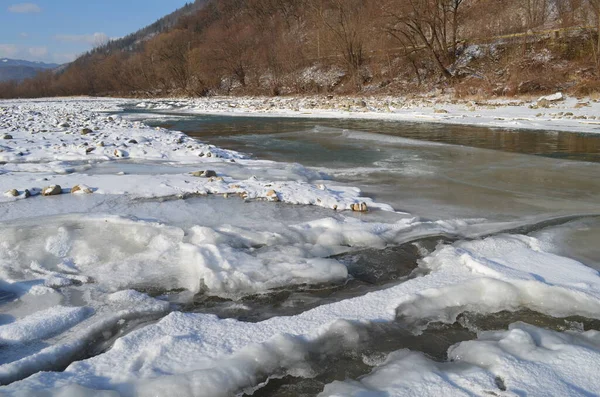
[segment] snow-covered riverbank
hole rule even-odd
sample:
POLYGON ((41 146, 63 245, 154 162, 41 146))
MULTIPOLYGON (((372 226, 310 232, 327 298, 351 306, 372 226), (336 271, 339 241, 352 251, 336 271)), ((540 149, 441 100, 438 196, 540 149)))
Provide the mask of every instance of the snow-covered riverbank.
POLYGON ((346 118, 357 119, 374 119, 417 122, 429 122, 458 125, 469 125, 495 128, 567 131, 585 133, 600 133, 600 102, 596 99, 567 97, 559 94, 533 99, 456 100, 441 96, 413 99, 397 97, 338 97, 328 96, 308 97, 228 97, 181 99, 167 99, 142 101, 137 105, 139 109, 186 112, 201 114, 256 115, 275 117, 346 118))
MULTIPOLYGON (((323 172, 296 164, 259 160, 192 139, 179 132, 151 128, 115 114, 128 100, 72 98, 48 100, 0 102, 0 262, 0 381, 2 394, 19 396, 124 395, 228 396, 259 389, 266 381, 286 377, 316 377, 321 369, 311 362, 359 350, 354 359, 367 368, 363 378, 329 380, 322 395, 455 395, 514 394, 591 395, 600 393, 600 337, 594 321, 600 320, 600 276, 598 271, 566 255, 561 241, 572 231, 599 228, 595 214, 563 219, 524 219, 502 222, 479 219, 423 220, 362 196, 358 189, 330 180, 323 172), (448 361, 399 344, 383 354, 359 349, 376 327, 397 322, 416 335, 435 323, 464 328, 472 340, 449 344, 448 361), (552 329, 516 322, 509 327, 488 329, 457 319, 464 313, 483 315, 519 310, 566 319, 552 329), (261 298, 278 308, 261 322, 241 321, 261 298), (220 306, 219 317, 201 312, 209 306, 200 297, 220 306), (407 275, 390 277, 399 265, 410 267, 407 275), (416 252, 411 256, 393 250, 404 244, 416 252), (351 294, 342 294, 355 283, 363 283, 351 294)), ((296 110, 287 101, 311 101, 307 99, 270 99, 273 108, 263 99, 147 100, 137 108, 190 112, 308 115, 306 102, 296 110)), ((387 117, 387 113, 369 112, 369 99, 348 111, 310 110, 310 116, 387 117)), ((442 122, 478 120, 475 116, 451 118, 463 104, 444 105, 447 114, 428 106, 418 111, 442 122)), ((566 127, 579 125, 593 133, 591 113, 587 119, 564 118, 566 127)), ((419 117, 390 109, 395 117, 419 117)), ((485 110, 489 113, 513 108, 509 105, 485 110)), ((558 111, 568 100, 542 111, 558 111)))

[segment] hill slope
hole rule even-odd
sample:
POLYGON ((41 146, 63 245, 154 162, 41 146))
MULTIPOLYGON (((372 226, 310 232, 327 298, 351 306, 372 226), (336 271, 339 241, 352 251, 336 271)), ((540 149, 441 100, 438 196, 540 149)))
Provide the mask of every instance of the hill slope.
POLYGON ((134 51, 139 48, 143 43, 175 26, 181 18, 194 13, 204 7, 208 0, 196 0, 192 3, 188 3, 175 11, 159 19, 155 22, 143 28, 120 39, 112 40, 106 44, 95 49, 90 52, 91 54, 98 53, 110 53, 116 51, 134 51))

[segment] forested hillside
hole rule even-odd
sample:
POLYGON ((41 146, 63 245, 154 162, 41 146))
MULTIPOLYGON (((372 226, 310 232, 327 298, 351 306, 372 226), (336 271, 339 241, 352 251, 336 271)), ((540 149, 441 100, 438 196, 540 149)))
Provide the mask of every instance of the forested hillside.
POLYGON ((5 84, 0 87, 0 97, 90 94, 94 95, 147 96, 233 94, 376 93, 399 94, 429 90, 434 87, 454 89, 458 96, 536 94, 560 89, 585 94, 600 90, 600 44, 597 33, 600 22, 600 0, 220 0, 208 0, 189 5, 185 12, 158 29, 161 33, 152 35, 142 32, 97 49, 75 61, 61 74, 44 73, 21 84, 5 84))

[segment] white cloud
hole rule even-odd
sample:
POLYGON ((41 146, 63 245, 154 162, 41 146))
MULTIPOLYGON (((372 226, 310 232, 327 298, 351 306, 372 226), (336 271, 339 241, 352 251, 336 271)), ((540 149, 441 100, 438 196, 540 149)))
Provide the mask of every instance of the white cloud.
POLYGON ((31 3, 18 3, 20 4, 15 4, 9 7, 7 11, 14 13, 38 13, 42 11, 42 10, 37 4, 31 3))
POLYGON ((19 37, 22 38, 29 38, 29 34, 25 32, 23 32, 19 34, 19 37))
POLYGON ((31 47, 27 50, 29 54, 29 55, 37 59, 45 58, 48 54, 48 48, 46 47, 31 47))
POLYGON ((18 47, 12 44, 0 44, 0 57, 4 57, 9 58, 14 57, 15 53, 16 55, 18 51, 18 47))
POLYGON ((93 46, 99 46, 106 43, 111 39, 105 33, 97 32, 96 33, 83 35, 68 35, 62 34, 53 36, 55 40, 63 42, 80 43, 84 43, 93 46))
POLYGON ((11 44, 0 44, 0 58, 22 59, 32 61, 41 61, 46 62, 58 60, 62 61, 71 57, 50 53, 48 48, 44 46, 34 47, 28 47, 11 44))

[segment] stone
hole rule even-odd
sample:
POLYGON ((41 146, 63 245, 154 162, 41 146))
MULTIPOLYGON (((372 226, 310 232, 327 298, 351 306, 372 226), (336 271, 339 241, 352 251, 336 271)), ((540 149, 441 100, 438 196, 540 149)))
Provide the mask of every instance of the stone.
POLYGON ((549 108, 551 102, 546 99, 539 99, 537 103, 537 108, 541 108, 539 107, 545 108, 549 108))
POLYGON ((100 147, 104 147, 105 145, 103 141, 101 141, 97 143, 96 146, 100 147))
POLYGON ((276 202, 280 201, 276 191, 274 190, 269 190, 266 195, 267 199, 270 201, 276 202))
POLYGON ((86 154, 88 154, 94 151, 96 149, 92 147, 90 148, 86 148, 86 151, 85 149, 86 154))
POLYGON ((367 212, 368 210, 366 203, 362 202, 360 203, 356 203, 351 205, 351 210, 355 212, 367 212))
POLYGON ((124 151, 119 149, 115 149, 113 153, 115 157, 121 158, 125 158, 129 156, 128 155, 127 152, 124 151))
POLYGON ((203 177, 208 178, 217 177, 217 173, 213 170, 208 170, 204 171, 196 171, 191 173, 192 176, 197 177, 203 177))
POLYGON ((89 134, 93 132, 91 129, 87 128, 83 128, 81 131, 81 135, 85 135, 89 134))
POLYGON ((128 141, 128 143, 133 144, 138 144, 138 141, 134 140, 136 139, 132 139, 128 141))
POLYGON ((18 190, 14 189, 11 189, 5 193, 5 195, 11 197, 15 197, 19 196, 19 194, 18 190))
POLYGON ((71 194, 90 194, 94 192, 87 186, 82 184, 80 185, 75 185, 71 190, 71 194))
POLYGON ((62 194, 62 189, 60 185, 51 185, 42 189, 42 195, 45 196, 51 196, 58 195, 62 194))
POLYGON ((561 101, 565 100, 565 96, 560 92, 558 92, 556 93, 551 95, 543 96, 538 99, 538 105, 539 103, 539 102, 544 100, 550 102, 554 102, 561 101))
POLYGON ((435 108, 434 113, 439 114, 445 114, 450 113, 447 110, 443 109, 436 109, 435 108))
POLYGON ((13 139, 13 136, 9 134, 4 134, 6 135, 3 135, 2 139, 13 139))

